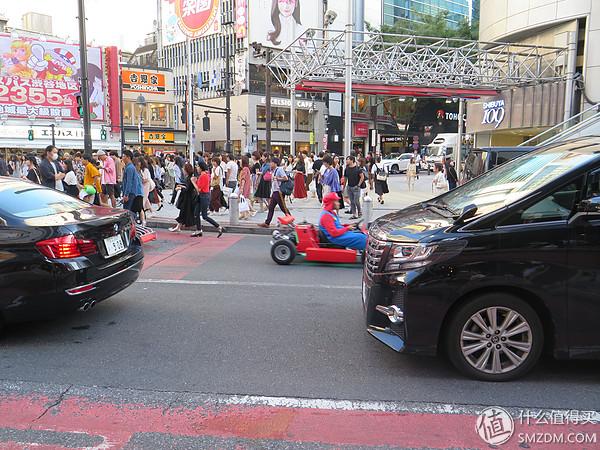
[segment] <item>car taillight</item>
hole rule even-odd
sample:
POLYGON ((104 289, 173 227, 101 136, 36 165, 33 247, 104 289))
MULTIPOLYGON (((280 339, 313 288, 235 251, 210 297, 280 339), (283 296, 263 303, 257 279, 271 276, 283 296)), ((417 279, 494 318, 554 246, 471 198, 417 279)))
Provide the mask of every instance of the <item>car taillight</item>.
POLYGON ((94 241, 79 239, 72 235, 67 235, 38 242, 36 245, 37 249, 45 256, 51 259, 66 259, 89 255, 97 253, 98 249, 94 241))
POLYGON ((136 225, 134 220, 131 221, 130 236, 130 241, 132 241, 135 239, 136 235, 136 225))

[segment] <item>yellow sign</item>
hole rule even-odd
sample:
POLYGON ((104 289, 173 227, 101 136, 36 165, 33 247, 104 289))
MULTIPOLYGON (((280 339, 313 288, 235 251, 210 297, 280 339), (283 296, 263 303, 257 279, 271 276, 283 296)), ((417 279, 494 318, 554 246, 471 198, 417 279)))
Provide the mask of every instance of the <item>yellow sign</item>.
POLYGON ((156 132, 152 131, 150 132, 144 131, 144 135, 143 137, 144 143, 155 144, 175 144, 175 139, 173 132, 156 132))

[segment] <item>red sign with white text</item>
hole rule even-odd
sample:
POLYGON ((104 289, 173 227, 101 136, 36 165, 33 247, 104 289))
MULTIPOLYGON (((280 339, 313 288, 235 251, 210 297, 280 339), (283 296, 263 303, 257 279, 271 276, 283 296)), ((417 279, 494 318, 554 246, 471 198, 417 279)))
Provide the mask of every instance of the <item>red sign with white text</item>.
POLYGON ((368 137, 369 133, 369 125, 368 123, 358 122, 359 123, 354 123, 354 136, 357 137, 368 137))

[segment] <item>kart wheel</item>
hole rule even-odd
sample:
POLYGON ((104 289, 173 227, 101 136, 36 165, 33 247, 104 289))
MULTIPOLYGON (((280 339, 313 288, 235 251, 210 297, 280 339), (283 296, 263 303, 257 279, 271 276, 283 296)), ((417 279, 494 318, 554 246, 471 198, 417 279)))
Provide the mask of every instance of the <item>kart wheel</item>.
POLYGON ((517 297, 507 294, 491 293, 476 298, 462 306, 456 313, 448 325, 446 346, 448 357, 457 369, 467 376, 485 381, 508 381, 522 376, 532 369, 540 357, 543 347, 544 336, 542 324, 536 312, 526 303, 517 297))
POLYGON ((288 265, 292 263, 296 256, 296 249, 293 243, 286 240, 281 240, 274 243, 271 248, 271 254, 272 258, 277 264, 282 265, 288 265))

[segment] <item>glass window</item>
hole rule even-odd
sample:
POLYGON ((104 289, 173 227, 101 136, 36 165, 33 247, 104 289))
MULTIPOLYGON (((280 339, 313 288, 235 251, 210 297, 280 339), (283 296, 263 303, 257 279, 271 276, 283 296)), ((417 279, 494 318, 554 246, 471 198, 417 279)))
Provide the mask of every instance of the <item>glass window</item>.
POLYGON ((167 105, 163 104, 149 104, 150 116, 150 125, 161 126, 168 126, 168 109, 167 105))
POLYGON ((571 215, 581 192, 582 178, 579 178, 577 181, 567 184, 541 200, 523 210, 518 211, 512 215, 501 224, 502 226, 559 221, 566 221, 571 215))
POLYGON ((124 101, 123 104, 123 120, 125 125, 133 125, 132 114, 134 102, 128 101, 124 101))
POLYGON ((589 200, 593 198, 600 198, 600 169, 591 173, 588 177, 586 189, 584 193, 583 200, 589 200))
POLYGON ((77 199, 60 192, 40 186, 31 184, 15 183, 6 183, 0 189, 0 204, 4 212, 11 216, 26 219, 66 213, 70 213, 91 207, 90 205, 77 199))
POLYGON ((311 115, 308 110, 301 109, 296 111, 296 131, 303 132, 308 132, 312 131, 312 119, 311 115))
POLYGON ((597 147, 582 147, 582 143, 573 143, 555 146, 530 153, 510 161, 486 173, 464 185, 440 197, 439 201, 458 214, 466 205, 475 204, 478 208, 478 215, 489 213, 523 198, 546 184, 555 180, 576 168, 598 157, 594 152, 597 147))
MULTIPOLYGON (((289 131, 290 129, 290 108, 275 107, 271 107, 271 124, 272 130, 289 131)), ((266 129, 266 107, 261 105, 257 107, 257 129, 266 129)))

